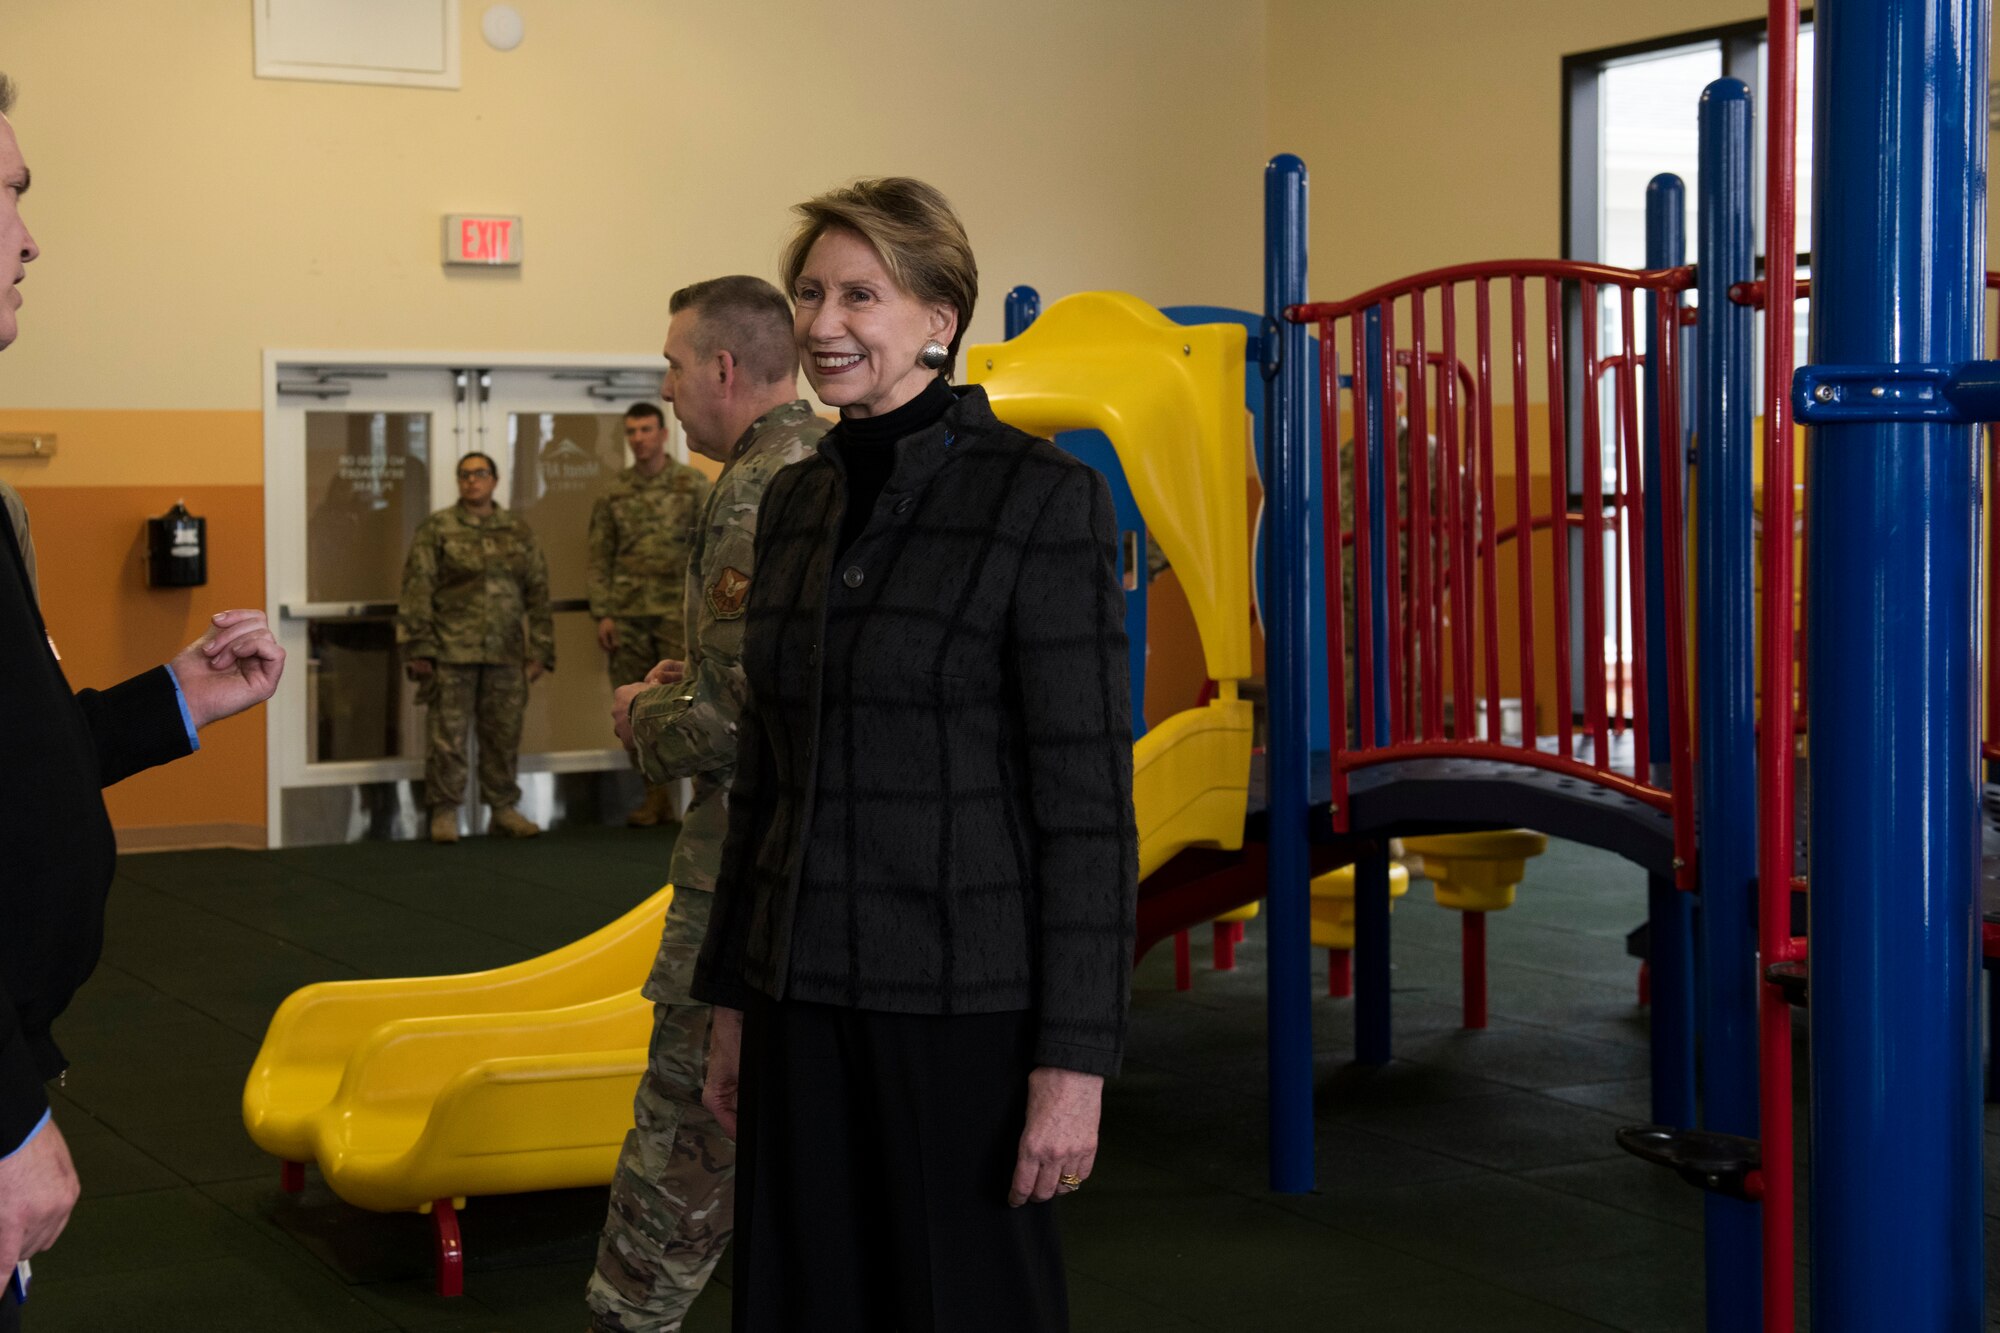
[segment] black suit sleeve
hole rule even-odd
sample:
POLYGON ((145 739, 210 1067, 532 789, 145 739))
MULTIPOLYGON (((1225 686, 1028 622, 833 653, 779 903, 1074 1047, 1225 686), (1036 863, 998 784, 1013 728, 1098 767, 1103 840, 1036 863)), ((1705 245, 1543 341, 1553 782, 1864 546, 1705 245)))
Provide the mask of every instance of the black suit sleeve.
POLYGON ((41 1076, 16 1014, 15 1002, 7 993, 4 978, 0 978, 0 1156, 6 1156, 18 1149, 49 1107, 41 1076))
POLYGON ((103 691, 84 689, 74 696, 95 744, 102 786, 108 787, 140 771, 185 756, 192 750, 171 673, 162 665, 103 691))
MULTIPOLYGON (((172 678, 165 667, 157 667, 103 691, 83 690, 74 694, 74 706, 87 740, 72 727, 62 731, 86 748, 70 771, 87 783, 93 778, 106 787, 142 770, 190 753, 188 732, 172 678), (95 755, 94 775, 87 757, 95 755)), ((22 1028, 21 1006, 47 1013, 51 999, 49 973, 10 976, 8 967, 0 964, 0 1156, 13 1152, 49 1107, 42 1083, 47 1074, 22 1028)), ((15 862, 0 873, 0 891, 11 887, 27 895, 75 893, 52 866, 59 865, 65 873, 92 859, 86 848, 73 846, 51 860, 46 839, 30 842, 43 855, 28 857, 19 845, 15 862)), ((30 913, 31 899, 9 905, 5 928, 26 931, 28 940, 67 940, 78 930, 69 912, 30 913)), ((27 824, 42 824, 40 829, 23 828, 22 811, 0 812, 0 827, 10 837, 32 838, 52 826, 78 832, 57 806, 26 817, 27 824)), ((97 806, 95 818, 106 844, 101 852, 109 869, 109 827, 103 824, 102 806, 88 788, 59 783, 55 786, 97 806)), ((64 696, 57 693, 54 706, 60 710, 64 696)))

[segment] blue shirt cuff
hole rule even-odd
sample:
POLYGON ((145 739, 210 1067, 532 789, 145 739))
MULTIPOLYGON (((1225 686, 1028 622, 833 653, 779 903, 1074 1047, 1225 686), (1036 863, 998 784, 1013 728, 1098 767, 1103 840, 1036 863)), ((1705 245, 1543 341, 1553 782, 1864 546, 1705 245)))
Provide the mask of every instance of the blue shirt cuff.
POLYGON ((45 1111, 43 1115, 26 1137, 12 1151, 0 1156, 0 1162, 4 1162, 29 1146, 49 1124, 52 1118, 52 1111, 45 1111))
POLYGON ((191 752, 198 751, 201 747, 196 728, 183 691, 177 676, 171 664, 167 664, 165 668, 174 687, 177 702, 185 729, 191 752))

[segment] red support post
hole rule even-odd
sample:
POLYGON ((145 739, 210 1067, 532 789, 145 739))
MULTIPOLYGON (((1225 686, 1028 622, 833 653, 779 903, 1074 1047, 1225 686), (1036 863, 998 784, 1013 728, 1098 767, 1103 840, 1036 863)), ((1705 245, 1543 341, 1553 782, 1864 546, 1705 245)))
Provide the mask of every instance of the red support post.
POLYGON ((1614 734, 1624 736, 1627 722, 1625 707, 1628 662, 1625 654, 1622 630, 1626 611, 1625 588, 1629 575, 1617 537, 1627 523, 1626 501, 1630 483, 1623 452, 1622 424, 1625 410, 1626 384, 1620 370, 1627 358, 1622 353, 1604 363, 1614 374, 1613 397, 1613 452, 1614 460, 1613 496, 1613 548, 1617 558, 1611 576, 1613 606, 1610 632, 1615 675, 1611 688, 1611 724, 1614 734))
POLYGON ((1425 293, 1420 286, 1411 295, 1411 331, 1413 350, 1409 398, 1411 415, 1407 443, 1412 589, 1409 615, 1415 626, 1414 678, 1419 695, 1415 735, 1427 740, 1443 740, 1438 629, 1439 601, 1433 581, 1428 389, 1426 367, 1425 293))
POLYGON ((1402 556, 1398 453, 1395 444, 1400 427, 1396 409, 1394 349, 1394 300, 1386 297, 1381 304, 1380 357, 1383 377, 1381 410, 1385 419, 1383 483, 1383 505, 1385 516, 1384 581, 1389 641, 1390 736, 1393 744, 1400 744, 1415 735, 1411 723, 1411 700, 1415 691, 1412 677, 1406 686, 1410 656, 1401 610, 1406 563, 1402 556))
MULTIPOLYGON (((1374 553, 1368 530, 1371 510, 1370 450, 1374 447, 1367 430, 1368 380, 1363 339, 1363 320, 1355 315, 1348 317, 1355 391, 1351 400, 1354 444, 1351 454, 1355 499, 1353 537, 1356 593, 1353 610, 1356 626, 1355 651, 1358 734, 1352 739, 1352 750, 1369 750, 1377 741, 1375 686, 1373 669, 1375 636, 1378 631, 1373 618, 1374 553)), ((1394 438, 1393 399, 1388 398, 1380 405, 1385 417, 1385 440, 1394 438)), ((1345 674, 1345 655, 1329 661, 1330 669, 1339 676, 1345 674)), ((1341 598, 1342 591, 1336 584, 1327 589, 1330 604, 1341 598)), ((1330 605, 1330 618, 1347 615, 1347 608, 1330 605)), ((1335 692, 1334 703, 1344 705, 1345 687, 1335 692)), ((1332 456, 1337 461, 1337 447, 1332 456)))
POLYGON ((1237 932, 1241 929, 1241 923, 1217 921, 1213 925, 1213 969, 1218 972, 1233 971, 1235 967, 1235 946, 1240 937, 1237 932))
POLYGON ((1349 998, 1352 993, 1352 956, 1350 950, 1330 948, 1328 952, 1328 995, 1332 998, 1349 998))
POLYGON ((1606 772, 1611 772, 1606 700, 1603 545, 1603 455, 1600 423, 1598 321, 1599 316, 1598 285, 1587 278, 1579 283, 1583 350, 1582 471, 1578 479, 1583 515, 1583 654, 1586 721, 1593 748, 1592 765, 1606 772))
POLYGON ((1522 747, 1532 749, 1537 735, 1532 489, 1530 456, 1526 340, 1525 281, 1519 274, 1510 279, 1510 306, 1513 373, 1513 420, 1515 467, 1515 506, 1517 605, 1523 720, 1522 747))
MULTIPOLYGON (((1671 717, 1669 771, 1674 792, 1693 792, 1692 714, 1688 678, 1685 526, 1677 520, 1662 523, 1666 642, 1663 656, 1667 667, 1667 702, 1671 717)), ((1677 344, 1679 288, 1661 294, 1656 306, 1659 365, 1659 446, 1662 450, 1660 504, 1663 515, 1678 516, 1684 513, 1679 442, 1681 438, 1677 344)), ((1691 797, 1672 804, 1676 853, 1676 881, 1678 888, 1693 889, 1695 878, 1694 811, 1691 797)))
MULTIPOLYGON (((1762 712, 1760 729, 1759 934, 1762 969, 1793 955, 1789 893, 1793 879, 1794 815, 1793 433, 1791 405, 1796 236, 1796 63, 1799 20, 1797 0, 1769 0, 1766 168, 1767 305, 1764 334, 1765 411, 1762 712)), ((1760 1085, 1763 1192, 1764 1333, 1789 1333, 1793 1329, 1795 1268, 1791 1013, 1789 1001, 1767 975, 1760 988, 1760 1085)))
POLYGON ((1466 557, 1473 518, 1463 483, 1473 466, 1474 441, 1463 432, 1458 393, 1455 285, 1447 281, 1439 289, 1443 345, 1439 376, 1441 453, 1439 486, 1444 516, 1443 540, 1439 543, 1443 578, 1439 603, 1450 612, 1452 727, 1454 739, 1471 740, 1473 731, 1472 701, 1477 694, 1472 671, 1474 622, 1471 613, 1471 562, 1466 557))
MULTIPOLYGON (((1623 445, 1622 458, 1628 573, 1625 585, 1631 592, 1624 605, 1630 608, 1632 631, 1631 678, 1635 765, 1633 774, 1642 781, 1651 781, 1646 624, 1647 590, 1644 547, 1646 504, 1643 483, 1644 474, 1637 405, 1643 391, 1640 377, 1642 360, 1635 352, 1634 289, 1628 285, 1622 289, 1622 329, 1628 359, 1620 372, 1623 445)), ((1670 368, 1664 358, 1655 366, 1663 374, 1670 368)), ((1668 294, 1659 294, 1658 303, 1666 303, 1668 294)))
POLYGON ((305 1186, 304 1163, 284 1160, 281 1164, 281 1189, 288 1194, 296 1194, 302 1192, 305 1186))
POLYGON ((1491 326, 1489 280, 1482 278, 1476 288, 1476 326, 1478 373, 1477 387, 1478 417, 1480 583, 1483 661, 1489 733, 1487 738, 1495 744, 1501 743, 1500 641, 1498 600, 1497 513, 1495 498, 1494 416, 1491 362, 1491 326))
POLYGON ((1564 392, 1563 316, 1560 279, 1552 276, 1544 280, 1546 303, 1548 417, 1550 434, 1550 469, 1553 621, 1557 707, 1556 730, 1559 754, 1564 758, 1573 758, 1574 705, 1568 648, 1570 617, 1569 594, 1569 550, 1566 423, 1564 392))
POLYGON ((1466 1030, 1480 1030, 1487 1027, 1487 1002, 1486 913, 1479 911, 1461 911, 1462 952, 1463 1025, 1466 1030))
POLYGON ((1190 939, 1188 931, 1184 929, 1174 933, 1174 948, 1175 986, 1177 991, 1187 991, 1193 988, 1190 939))
POLYGON ((462 1233, 453 1201, 447 1197, 433 1201, 431 1214, 435 1245, 435 1288, 439 1296, 449 1298, 462 1296, 464 1278, 462 1233))

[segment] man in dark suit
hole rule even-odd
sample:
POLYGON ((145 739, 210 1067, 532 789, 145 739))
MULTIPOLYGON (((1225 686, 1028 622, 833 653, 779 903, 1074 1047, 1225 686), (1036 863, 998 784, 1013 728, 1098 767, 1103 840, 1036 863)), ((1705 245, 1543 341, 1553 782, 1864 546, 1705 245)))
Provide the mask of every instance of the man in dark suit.
MULTIPOLYGON (((68 1220, 80 1188, 63 1135, 52 1119, 45 1085, 66 1066, 50 1026, 94 968, 101 947, 104 907, 115 864, 115 841, 100 791, 123 777, 198 749, 198 728, 269 699, 281 675, 284 656, 259 611, 233 610, 216 615, 202 636, 167 663, 104 691, 71 691, 38 607, 27 553, 13 523, 0 523, 0 769, 0 1333, 18 1329, 26 1259, 50 1247, 68 1220)), ((0 350, 16 339, 25 266, 40 254, 19 213, 30 176, 7 116, 13 99, 12 84, 0 77, 0 350)))

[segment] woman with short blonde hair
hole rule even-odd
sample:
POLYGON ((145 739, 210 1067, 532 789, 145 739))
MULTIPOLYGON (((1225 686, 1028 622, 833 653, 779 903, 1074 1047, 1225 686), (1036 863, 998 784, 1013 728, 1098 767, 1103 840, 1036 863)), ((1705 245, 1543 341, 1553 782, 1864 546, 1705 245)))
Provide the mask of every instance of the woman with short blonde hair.
POLYGON ((763 503, 743 659, 748 688, 723 866, 694 994, 717 1005, 706 1101, 738 1134, 737 1329, 1044 1333, 1069 1327, 1053 1200, 1082 1186, 1094 1164, 1103 1080, 1120 1065, 1127 1012, 1136 891, 1129 692, 1111 502, 1103 477, 1057 448, 999 422, 979 387, 952 389, 948 373, 977 301, 977 268, 964 228, 941 194, 921 181, 863 181, 808 201, 782 266, 808 379, 841 417, 814 457, 775 477, 763 503))

